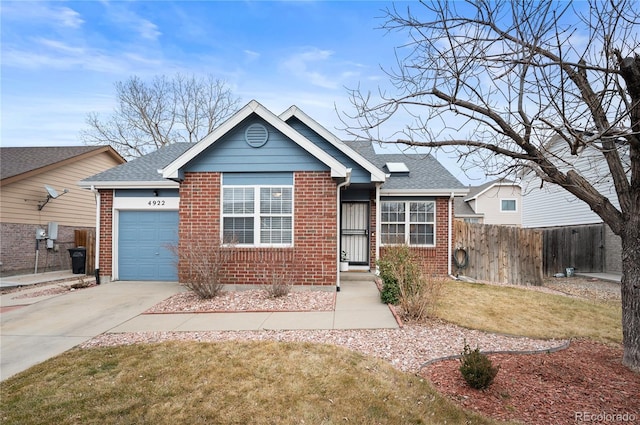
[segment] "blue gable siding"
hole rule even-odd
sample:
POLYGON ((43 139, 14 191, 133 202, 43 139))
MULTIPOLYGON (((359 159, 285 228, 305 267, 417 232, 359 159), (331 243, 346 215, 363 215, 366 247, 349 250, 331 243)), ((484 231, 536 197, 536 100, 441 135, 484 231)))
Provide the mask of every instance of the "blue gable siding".
POLYGON ((162 197, 179 197, 179 193, 178 189, 116 189, 115 192, 115 197, 153 197, 157 196, 162 197))
POLYGON ((294 180, 293 173, 289 172, 281 172, 277 173, 223 173, 223 185, 270 185, 277 186, 275 185, 288 186, 294 184, 294 180))
POLYGON ((348 168, 352 168, 351 181, 353 183, 371 183, 371 173, 366 170, 359 165, 352 159, 336 148, 322 137, 295 117, 288 120, 287 123, 293 128, 323 150, 343 164, 348 168))
POLYGON ((330 168, 255 114, 251 115, 232 130, 217 141, 184 167, 184 171, 199 172, 282 172, 305 171, 326 171, 330 168), (264 146, 257 148, 252 147, 245 142, 245 129, 253 123, 259 123, 265 126, 269 133, 268 140, 264 146))

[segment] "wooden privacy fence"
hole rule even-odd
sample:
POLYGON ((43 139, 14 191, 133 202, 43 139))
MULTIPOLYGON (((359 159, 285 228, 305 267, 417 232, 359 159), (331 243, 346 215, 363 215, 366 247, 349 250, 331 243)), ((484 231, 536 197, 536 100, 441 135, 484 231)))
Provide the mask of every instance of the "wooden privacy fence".
POLYGON ((75 247, 86 247, 86 253, 85 274, 90 275, 94 275, 95 265, 95 235, 93 230, 75 230, 74 235, 75 247))
POLYGON ((564 273, 566 269, 570 267, 581 272, 604 272, 605 257, 604 252, 604 225, 593 225, 575 226, 545 229, 543 230, 544 256, 544 272, 548 277, 558 273, 564 273))
POLYGON ((542 255, 543 249, 542 231, 508 226, 488 225, 468 223, 456 220, 454 224, 454 261, 454 273, 467 276, 477 280, 522 285, 542 285, 543 279, 542 255), (467 264, 465 268, 458 268, 455 262, 462 263, 466 251, 467 257, 467 264), (455 251, 461 247, 464 251, 455 251))

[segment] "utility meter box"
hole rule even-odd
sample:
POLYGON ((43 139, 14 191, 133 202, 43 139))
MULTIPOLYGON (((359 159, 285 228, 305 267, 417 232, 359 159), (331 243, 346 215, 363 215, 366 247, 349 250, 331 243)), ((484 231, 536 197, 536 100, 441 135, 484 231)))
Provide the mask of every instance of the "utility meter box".
POLYGON ((53 240, 57 240, 58 238, 58 223, 56 222, 49 222, 48 225, 48 239, 53 240))
POLYGON ((36 239, 39 240, 44 240, 46 237, 46 231, 43 229, 38 228, 40 229, 36 229, 36 239))

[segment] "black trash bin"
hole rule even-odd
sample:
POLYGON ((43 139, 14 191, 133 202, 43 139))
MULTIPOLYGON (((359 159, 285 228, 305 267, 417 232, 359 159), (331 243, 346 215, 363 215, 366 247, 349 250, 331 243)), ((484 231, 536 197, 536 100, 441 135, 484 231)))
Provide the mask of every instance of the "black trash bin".
POLYGON ((68 250, 70 254, 72 263, 72 274, 85 274, 86 251, 86 247, 78 247, 76 248, 72 248, 68 250))

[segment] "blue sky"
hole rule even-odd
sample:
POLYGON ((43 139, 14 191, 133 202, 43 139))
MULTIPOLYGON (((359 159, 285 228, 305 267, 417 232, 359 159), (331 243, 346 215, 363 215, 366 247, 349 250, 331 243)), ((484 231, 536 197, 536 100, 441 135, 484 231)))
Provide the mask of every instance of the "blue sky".
MULTIPOLYGON (((85 118, 89 112, 98 112, 105 118, 115 107, 114 82, 124 81, 135 75, 149 81, 154 75, 193 74, 211 74, 225 81, 243 104, 254 98, 277 114, 294 104, 339 136, 347 137, 336 128, 340 126, 335 110, 351 112, 347 89, 360 86, 373 89, 388 80, 381 68, 389 68, 395 64, 394 49, 405 41, 402 34, 377 29, 384 23, 384 9, 391 6, 391 2, 373 1, 343 2, 286 1, 282 2, 260 1, 227 2, 209 1, 3 1, 1 5, 1 56, 2 146, 45 146, 80 145, 79 132, 86 127, 85 118)), ((464 183, 466 178, 445 155, 437 157, 464 183)), ((407 3, 396 3, 396 7, 404 7, 407 3)))

